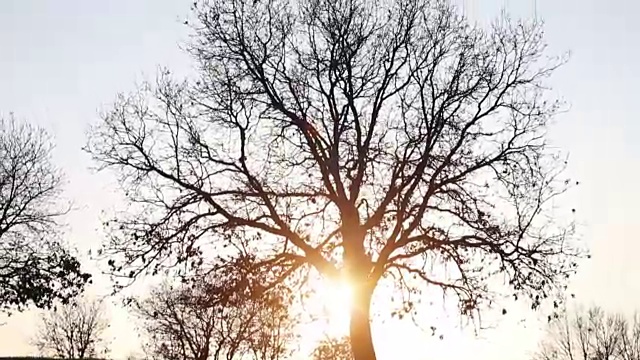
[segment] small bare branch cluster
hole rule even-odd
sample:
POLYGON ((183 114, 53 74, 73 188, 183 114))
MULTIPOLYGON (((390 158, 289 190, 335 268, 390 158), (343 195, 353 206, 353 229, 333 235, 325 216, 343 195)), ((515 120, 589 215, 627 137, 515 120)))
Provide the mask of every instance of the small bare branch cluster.
POLYGON ((536 359, 545 360, 640 360, 640 319, 638 315, 634 316, 633 321, 629 322, 624 316, 617 314, 608 314, 598 307, 594 307, 584 311, 578 311, 572 314, 565 314, 551 322, 547 337, 542 344, 536 359))
POLYGON ((68 211, 60 205, 59 199, 62 189, 61 173, 51 162, 52 142, 44 131, 19 122, 12 117, 8 119, 0 119, 0 307, 7 309, 21 309, 31 303, 39 307, 47 307, 55 300, 60 299, 66 301, 77 294, 90 277, 81 272, 78 260, 70 254, 60 241, 60 217, 68 211))
POLYGON ((352 353, 349 337, 343 337, 341 338, 329 338, 322 340, 314 350, 312 356, 313 360, 354 360, 352 353))
POLYGON ((103 338, 104 332, 109 326, 104 310, 102 301, 85 299, 79 299, 67 304, 62 304, 44 314, 36 336, 33 343, 43 355, 50 355, 67 359, 78 359, 93 358, 106 355, 107 348, 103 338))

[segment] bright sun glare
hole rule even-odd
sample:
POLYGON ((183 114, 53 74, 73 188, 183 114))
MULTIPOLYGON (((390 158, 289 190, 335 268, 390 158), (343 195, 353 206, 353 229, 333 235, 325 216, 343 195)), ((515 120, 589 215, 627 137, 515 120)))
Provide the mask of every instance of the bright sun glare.
POLYGON ((321 312, 323 332, 330 336, 337 337, 343 336, 349 334, 349 323, 350 317, 349 310, 351 301, 352 293, 350 285, 345 281, 336 281, 322 280, 317 289, 318 300, 321 304, 321 312))

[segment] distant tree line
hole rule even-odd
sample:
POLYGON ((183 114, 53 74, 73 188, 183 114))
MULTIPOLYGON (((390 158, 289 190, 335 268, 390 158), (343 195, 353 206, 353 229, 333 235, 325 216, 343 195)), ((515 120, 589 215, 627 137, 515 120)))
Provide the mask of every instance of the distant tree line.
MULTIPOLYGON (((139 321, 143 355, 144 359, 182 360, 281 360, 298 358, 301 354, 298 348, 300 338, 296 328, 299 322, 291 313, 285 299, 269 297, 254 297, 238 298, 235 293, 231 299, 217 292, 219 284, 206 282, 190 285, 173 285, 166 281, 155 287, 143 300, 130 302, 133 313, 139 321)), ((103 302, 85 297, 66 304, 61 304, 43 314, 33 341, 40 355, 66 359, 84 359, 109 358, 109 348, 105 337, 109 322, 104 312, 103 302)), ((302 354, 315 360, 352 360, 349 338, 328 338, 319 342, 311 354, 302 354)))

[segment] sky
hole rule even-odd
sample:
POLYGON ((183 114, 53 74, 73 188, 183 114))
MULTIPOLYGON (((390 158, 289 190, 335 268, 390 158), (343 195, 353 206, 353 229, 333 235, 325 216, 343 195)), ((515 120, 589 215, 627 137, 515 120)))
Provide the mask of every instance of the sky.
MULTIPOLYGON (((55 161, 66 173, 65 197, 73 202, 75 210, 67 217, 67 238, 83 255, 102 241, 101 214, 117 205, 113 179, 106 174, 92 171, 90 158, 82 151, 88 126, 98 120, 100 110, 106 108, 118 92, 132 90, 136 81, 153 77, 159 66, 166 66, 179 75, 191 72, 191 61, 178 46, 190 34, 182 22, 188 14, 190 1, 162 0, 60 1, 0 0, 0 115, 12 112, 20 119, 41 125, 54 135, 56 143, 55 161)), ((576 210, 580 234, 591 250, 592 258, 583 263, 571 284, 571 290, 582 303, 602 305, 606 310, 632 312, 640 302, 640 272, 637 211, 640 193, 636 188, 640 172, 640 143, 634 139, 640 131, 635 102, 640 97, 638 68, 640 25, 635 17, 640 11, 640 2, 617 0, 600 1, 590 0, 457 0, 466 14, 474 20, 484 21, 494 16, 503 8, 516 17, 538 17, 544 19, 550 54, 571 51, 570 62, 558 71, 551 80, 552 88, 570 104, 570 111, 558 116, 550 134, 554 144, 570 153, 569 174, 580 182, 567 199, 576 210)), ((541 325, 534 320, 519 321, 526 314, 516 311, 504 317, 497 328, 474 335, 468 332, 447 335, 443 341, 428 341, 428 336, 418 331, 397 331, 398 327, 411 327, 411 324, 395 324, 374 328, 380 359, 392 359, 394 349, 403 348, 406 359, 461 359, 472 353, 475 359, 526 359, 528 352, 534 350, 541 336, 541 325)), ((0 356, 36 354, 29 344, 38 317, 35 310, 0 320, 0 356)), ((133 322, 119 306, 113 305, 107 309, 113 320, 109 335, 114 358, 123 358, 136 350, 137 342, 133 322)), ((93 292, 102 293, 110 286, 106 279, 98 277, 93 292)))

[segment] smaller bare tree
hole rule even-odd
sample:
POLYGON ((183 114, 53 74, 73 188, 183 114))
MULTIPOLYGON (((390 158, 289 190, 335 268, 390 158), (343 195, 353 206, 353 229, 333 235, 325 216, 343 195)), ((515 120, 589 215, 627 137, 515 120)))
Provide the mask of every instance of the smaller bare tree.
POLYGON ((18 121, 11 117, 7 119, 0 118, 0 307, 4 310, 21 310, 30 304, 40 308, 47 308, 56 300, 67 301, 77 295, 91 276, 81 271, 79 262, 61 240, 62 225, 59 219, 69 210, 59 201, 63 186, 62 175, 51 160, 53 144, 47 133, 41 129, 18 121))
POLYGON ((213 326, 215 313, 214 309, 201 309, 191 289, 186 287, 182 289, 175 289, 167 281, 153 289, 146 298, 139 302, 134 302, 134 311, 137 317, 143 321, 142 329, 149 341, 145 346, 145 353, 152 358, 160 358, 169 360, 188 359, 207 359, 209 355, 209 345, 213 332, 213 326))
POLYGON ((620 354, 622 360, 640 360, 640 314, 636 313, 633 318, 633 322, 632 323, 623 334, 620 345, 620 354))
POLYGON ((90 358, 105 354, 107 349, 102 336, 109 325, 105 315, 102 301, 84 298, 67 304, 62 304, 47 312, 43 316, 33 343, 43 355, 49 355, 69 359, 81 359, 90 358))
POLYGON ((177 286, 173 286, 167 282, 153 289, 147 298, 140 301, 134 301, 134 311, 143 323, 143 330, 148 336, 149 342, 146 346, 146 352, 150 357, 174 360, 238 359, 269 360, 278 360, 287 355, 294 335, 293 330, 295 323, 282 299, 271 294, 243 294, 229 289, 239 286, 219 277, 208 277, 177 286))
POLYGON ((338 338, 326 338, 319 342, 312 354, 312 360, 352 360, 354 359, 351 348, 349 336, 338 338))
POLYGON ((597 307, 593 307, 587 310, 579 310, 571 314, 565 313, 550 323, 548 334, 535 357, 540 360, 640 360, 640 323, 637 315, 631 324, 621 314, 609 314, 597 307))
POLYGON ((286 358, 291 354, 291 346, 295 336, 294 329, 296 322, 292 316, 287 304, 283 302, 281 298, 276 295, 270 295, 266 298, 263 298, 257 301, 254 300, 249 303, 250 309, 249 314, 252 314, 254 320, 249 323, 250 327, 246 339, 246 347, 254 360, 278 360, 286 358))

